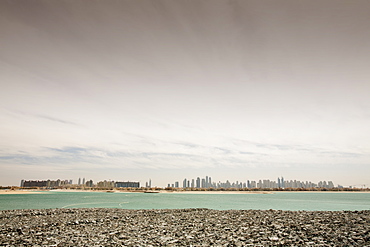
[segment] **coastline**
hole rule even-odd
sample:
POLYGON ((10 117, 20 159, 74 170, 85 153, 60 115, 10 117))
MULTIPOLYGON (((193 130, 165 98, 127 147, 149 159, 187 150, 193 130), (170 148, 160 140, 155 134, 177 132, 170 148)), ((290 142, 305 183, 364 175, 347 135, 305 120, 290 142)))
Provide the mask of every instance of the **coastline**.
POLYGON ((158 193, 167 193, 172 194, 170 193, 177 194, 272 194, 272 192, 266 191, 167 191, 163 190, 165 191, 161 191, 158 193))
POLYGON ((0 195, 9 194, 40 194, 50 192, 90 192, 92 193, 97 192, 104 193, 102 192, 121 193, 153 193, 176 194, 265 194, 286 193, 370 193, 370 191, 216 191, 182 191, 154 190, 144 190, 140 191, 132 190, 134 191, 124 190, 92 190, 62 189, 40 190, 11 190, 8 189, 4 190, 0 190, 0 195))
POLYGON ((49 191, 47 190, 0 190, 0 195, 9 194, 41 194, 49 191))
MULTIPOLYGON (((116 190, 112 191, 108 190, 70 190, 59 189, 55 190, 44 190, 40 191, 36 190, 29 191, 25 190, 0 190, 0 195, 7 194, 38 194, 48 192, 83 192, 94 193, 98 192, 102 193, 106 192, 117 193, 145 193, 145 191, 124 191, 116 190)), ((170 191, 160 190, 162 191, 148 192, 151 193, 176 194, 272 194, 272 192, 262 191, 208 191, 170 191)))

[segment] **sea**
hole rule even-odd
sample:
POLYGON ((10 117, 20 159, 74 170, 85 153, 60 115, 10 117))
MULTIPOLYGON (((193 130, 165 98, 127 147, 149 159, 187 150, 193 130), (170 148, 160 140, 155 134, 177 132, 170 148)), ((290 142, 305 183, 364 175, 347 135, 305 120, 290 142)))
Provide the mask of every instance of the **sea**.
POLYGON ((246 210, 250 209, 265 210, 271 209, 275 210, 312 211, 370 210, 370 193, 362 193, 352 192, 348 193, 334 192, 276 192, 269 194, 217 194, 163 193, 117 193, 95 192, 57 192, 50 191, 32 194, 0 194, 0 210, 28 209, 69 208, 110 208, 133 209, 172 209, 195 208, 204 208, 222 210, 246 210))

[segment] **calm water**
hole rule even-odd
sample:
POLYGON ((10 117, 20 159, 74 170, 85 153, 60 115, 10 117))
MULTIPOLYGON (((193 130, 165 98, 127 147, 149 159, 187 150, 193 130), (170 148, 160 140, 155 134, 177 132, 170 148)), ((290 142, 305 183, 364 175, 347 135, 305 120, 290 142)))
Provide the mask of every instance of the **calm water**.
POLYGON ((143 193, 115 193, 93 192, 45 192, 38 194, 4 194, 0 195, 0 210, 15 209, 32 209, 55 208, 94 208, 92 207, 107 208, 140 209, 164 209, 187 208, 204 208, 224 210, 229 209, 264 209, 287 210, 358 210, 370 210, 370 193, 299 193, 279 192, 272 194, 195 194, 159 193, 155 194, 143 193))

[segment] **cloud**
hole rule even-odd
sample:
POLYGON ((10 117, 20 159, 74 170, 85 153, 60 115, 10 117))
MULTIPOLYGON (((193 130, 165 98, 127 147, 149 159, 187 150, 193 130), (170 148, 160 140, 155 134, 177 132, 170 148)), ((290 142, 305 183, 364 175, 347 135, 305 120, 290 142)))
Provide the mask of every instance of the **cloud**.
POLYGON ((82 126, 82 125, 72 121, 67 120, 52 116, 44 114, 40 114, 36 113, 28 112, 17 110, 8 110, 8 112, 9 112, 16 115, 17 116, 30 116, 35 118, 40 119, 46 120, 63 124, 77 126, 82 126))
POLYGON ((58 152, 70 154, 80 154, 88 152, 86 148, 76 147, 64 147, 62 148, 47 148, 47 149, 58 152))
POLYGON ((23 155, 10 155, 6 156, 0 156, 0 160, 9 161, 18 161, 27 163, 37 161, 37 158, 33 156, 23 155))
POLYGON ((321 154, 324 156, 334 157, 347 158, 360 158, 364 156, 364 154, 351 152, 347 152, 333 151, 322 151, 318 153, 321 154))
POLYGON ((31 114, 34 116, 39 118, 48 120, 64 124, 79 126, 81 126, 81 125, 74 122, 65 120, 50 116, 39 114, 31 114))
POLYGON ((240 154, 245 155, 268 155, 266 154, 254 152, 239 152, 240 154))

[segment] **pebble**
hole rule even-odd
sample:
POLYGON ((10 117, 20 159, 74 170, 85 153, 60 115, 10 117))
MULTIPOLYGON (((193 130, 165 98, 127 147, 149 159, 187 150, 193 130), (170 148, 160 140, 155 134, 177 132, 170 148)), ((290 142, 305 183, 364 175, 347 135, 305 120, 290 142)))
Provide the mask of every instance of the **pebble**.
POLYGON ((0 246, 133 246, 247 246, 370 246, 370 210, 362 211, 300 211, 262 210, 221 210, 199 209, 179 209, 135 210, 94 208, 90 209, 81 209, 7 210, 0 211, 0 246))

